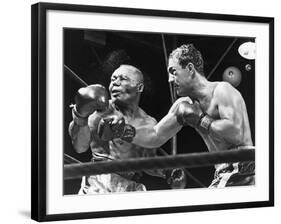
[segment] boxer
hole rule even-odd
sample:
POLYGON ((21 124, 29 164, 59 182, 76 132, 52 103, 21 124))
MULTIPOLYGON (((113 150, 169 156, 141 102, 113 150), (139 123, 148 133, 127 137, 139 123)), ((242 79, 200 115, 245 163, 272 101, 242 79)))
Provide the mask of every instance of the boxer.
MULTIPOLYGON (((161 150, 154 148, 145 148, 132 142, 135 135, 135 127, 142 126, 146 124, 157 124, 156 120, 147 114, 139 106, 140 98, 144 88, 143 80, 143 76, 140 70, 133 66, 129 65, 122 65, 112 73, 109 89, 110 97, 109 97, 106 89, 100 85, 92 85, 79 89, 75 98, 75 105, 72 110, 73 120, 70 124, 69 131, 74 149, 79 153, 85 152, 90 148, 93 156, 92 161, 95 162, 99 161, 110 160, 157 156, 157 150, 161 150)), ((137 191, 145 191, 146 187, 138 181, 139 177, 139 172, 129 172, 125 173, 117 173, 97 175, 88 177, 83 177, 79 194, 90 194, 116 192, 137 191)), ((172 188, 184 188, 186 185, 186 178, 183 169, 176 169, 172 170, 164 170, 144 171, 151 175, 161 177, 166 179, 172 188)))
MULTIPOLYGON (((237 149, 253 147, 247 109, 243 98, 239 91, 226 82, 214 82, 208 81, 204 74, 204 62, 201 53, 195 48, 193 44, 181 45, 169 55, 168 71, 170 75, 169 81, 173 82, 177 95, 182 96, 172 106, 166 116, 160 121, 156 125, 152 122, 143 126, 136 127, 136 134, 132 142, 138 145, 149 148, 157 147, 163 144, 177 133, 184 126, 190 126, 194 128, 203 139, 209 151, 221 151, 238 148, 237 149)), ((250 163, 220 164, 215 165, 216 170, 215 175, 210 187, 217 187, 251 185, 255 184, 254 162, 250 163)))

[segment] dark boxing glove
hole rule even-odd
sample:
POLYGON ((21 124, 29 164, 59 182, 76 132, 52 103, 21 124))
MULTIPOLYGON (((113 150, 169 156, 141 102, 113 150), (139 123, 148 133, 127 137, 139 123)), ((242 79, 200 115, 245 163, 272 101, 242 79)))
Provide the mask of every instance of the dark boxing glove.
POLYGON ((184 170, 180 168, 175 168, 177 169, 174 169, 166 171, 166 178, 167 182, 173 190, 174 189, 184 189, 186 186, 187 185, 186 180, 186 176, 184 170))
POLYGON ((100 138, 104 141, 108 141, 119 138, 127 142, 132 142, 133 138, 135 137, 136 131, 134 127, 132 125, 128 124, 125 123, 125 119, 122 117, 117 123, 113 124, 112 125, 113 118, 109 118, 101 119, 101 120, 98 126, 98 134, 100 138))
POLYGON ((182 101, 178 106, 176 113, 178 123, 184 126, 188 125, 194 127, 194 128, 198 128, 203 131, 208 132, 211 124, 212 123, 214 119, 212 118, 207 114, 203 112, 198 101, 194 101, 193 104, 190 103, 186 101, 182 101))
POLYGON ((82 118, 86 118, 94 112, 97 111, 103 111, 107 109, 109 104, 109 97, 106 89, 102 85, 96 84, 94 85, 90 85, 86 87, 82 88, 79 89, 75 97, 75 101, 76 107, 75 105, 74 111, 75 115, 82 118))

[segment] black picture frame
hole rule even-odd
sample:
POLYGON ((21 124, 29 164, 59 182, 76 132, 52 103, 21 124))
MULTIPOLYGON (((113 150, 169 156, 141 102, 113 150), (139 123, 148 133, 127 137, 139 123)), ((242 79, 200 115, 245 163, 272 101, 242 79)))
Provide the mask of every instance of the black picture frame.
POLYGON ((31 34, 32 40, 31 56, 32 62, 31 69, 32 85, 31 97, 32 95, 31 122, 32 131, 31 178, 32 176, 31 189, 32 194, 31 203, 31 218, 38 221, 70 220, 79 219, 106 217, 125 216, 155 214, 200 211, 242 208, 274 206, 274 18, 262 17, 216 14, 188 12, 155 10, 129 8, 107 7, 98 6, 63 4, 47 3, 37 3, 32 6, 31 23, 32 27, 31 34), (46 193, 46 179, 47 173, 46 166, 47 124, 48 126, 46 99, 47 95, 46 78, 46 59, 46 41, 47 35, 46 31, 47 21, 47 11, 49 10, 88 13, 123 14, 123 15, 160 17, 175 18, 184 18, 221 21, 238 22, 249 22, 269 25, 269 79, 269 140, 269 190, 268 195, 269 200, 249 202, 200 205, 192 206, 180 206, 137 209, 90 212, 59 214, 47 214, 46 209, 47 204, 46 193))

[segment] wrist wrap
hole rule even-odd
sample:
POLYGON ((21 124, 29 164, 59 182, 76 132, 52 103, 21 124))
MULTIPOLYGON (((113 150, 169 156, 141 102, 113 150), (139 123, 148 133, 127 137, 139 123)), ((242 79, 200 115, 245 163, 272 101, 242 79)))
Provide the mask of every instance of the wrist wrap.
POLYGON ((199 121, 199 127, 205 131, 209 132, 209 131, 211 124, 211 123, 215 120, 208 115, 209 114, 204 113, 203 116, 202 115, 199 121))
POLYGON ((125 141, 130 143, 131 141, 132 143, 134 136, 135 138, 136 132, 135 128, 131 125, 130 124, 126 124, 124 130, 123 135, 122 133, 121 139, 125 141))

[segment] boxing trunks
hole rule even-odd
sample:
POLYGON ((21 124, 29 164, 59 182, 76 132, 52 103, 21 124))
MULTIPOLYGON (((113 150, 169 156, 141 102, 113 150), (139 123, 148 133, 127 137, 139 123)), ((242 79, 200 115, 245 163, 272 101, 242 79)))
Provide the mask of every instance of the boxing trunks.
POLYGON ((217 164, 216 169, 213 180, 209 187, 210 188, 219 188, 233 186, 244 186, 255 185, 255 163, 254 161, 252 162, 240 162, 234 163, 228 164, 230 163, 217 164))
MULTIPOLYGON (((102 174, 91 176, 86 176, 82 177, 81 187, 78 193, 79 195, 88 194, 93 194, 121 192, 140 191, 146 191, 146 187, 142 184, 137 182, 140 176, 139 173, 133 172, 123 172, 121 173, 102 174)), ((110 155, 95 153, 92 160, 94 162, 115 160, 110 155)))

